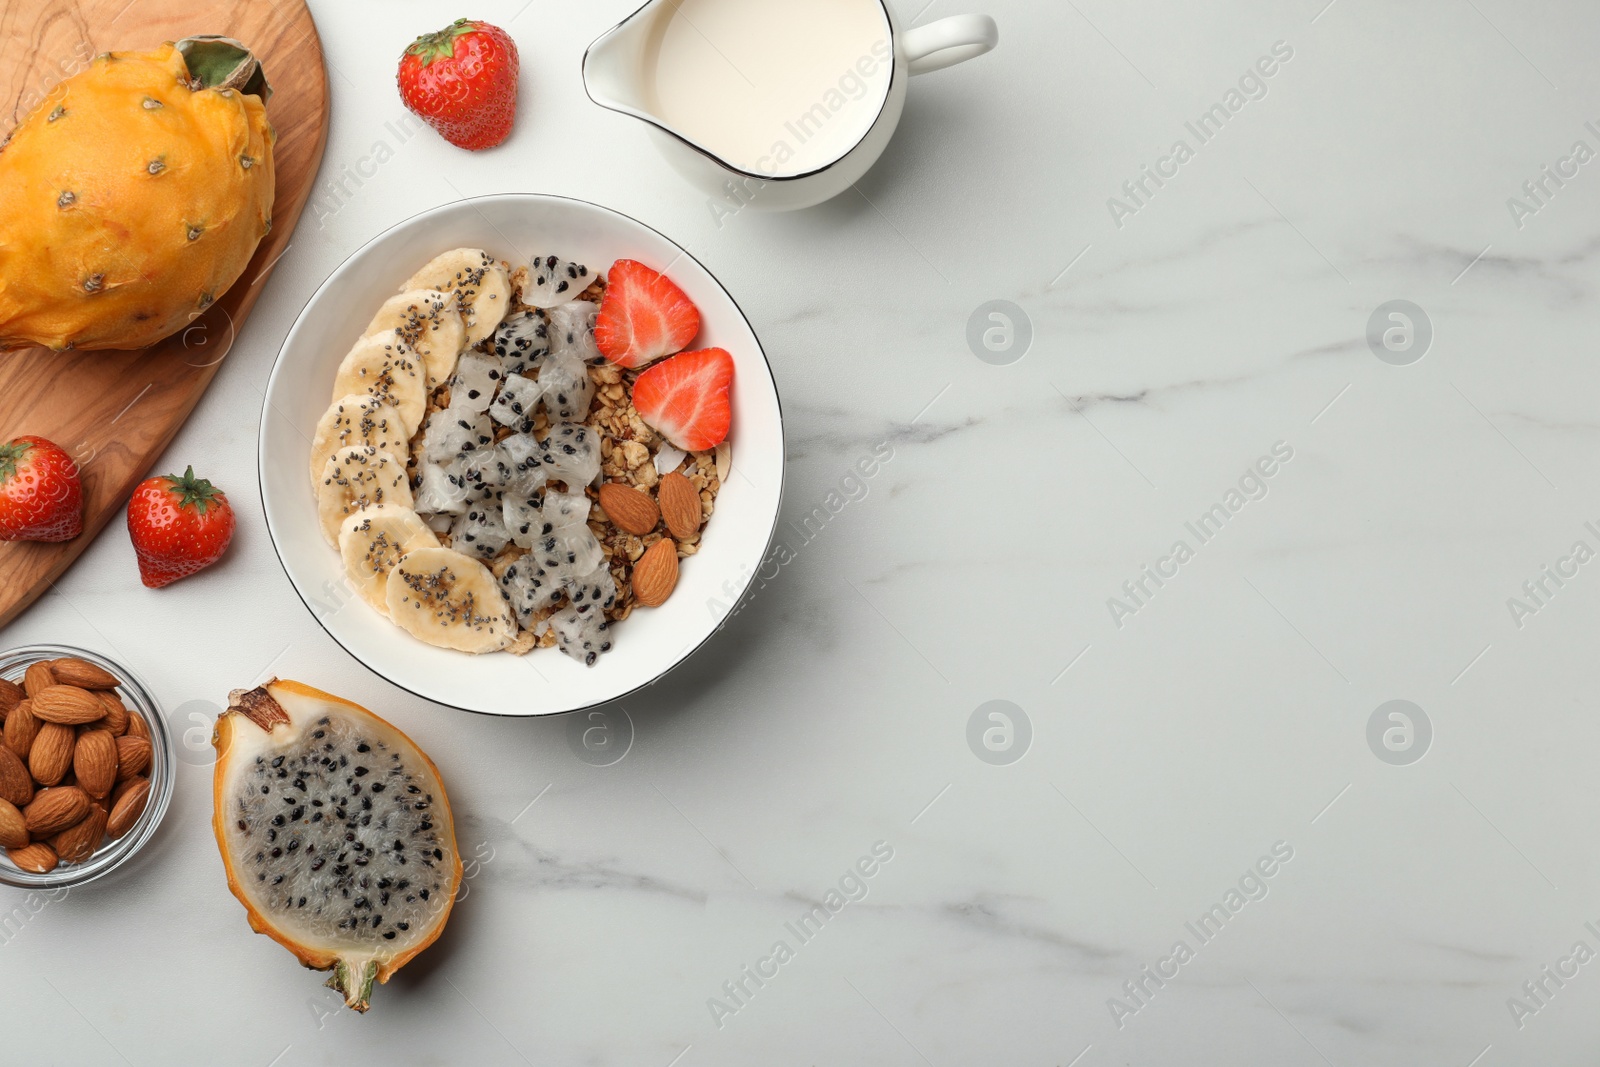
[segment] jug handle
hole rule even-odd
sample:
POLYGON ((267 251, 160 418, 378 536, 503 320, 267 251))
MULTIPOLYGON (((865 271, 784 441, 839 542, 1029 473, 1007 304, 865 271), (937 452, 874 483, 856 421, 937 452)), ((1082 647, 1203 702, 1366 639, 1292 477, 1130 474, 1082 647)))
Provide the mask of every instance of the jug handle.
POLYGON ((986 15, 967 14, 947 17, 926 25, 909 29, 901 35, 902 48, 909 62, 909 74, 916 75, 949 67, 988 52, 997 46, 999 38, 998 28, 994 19, 986 15))

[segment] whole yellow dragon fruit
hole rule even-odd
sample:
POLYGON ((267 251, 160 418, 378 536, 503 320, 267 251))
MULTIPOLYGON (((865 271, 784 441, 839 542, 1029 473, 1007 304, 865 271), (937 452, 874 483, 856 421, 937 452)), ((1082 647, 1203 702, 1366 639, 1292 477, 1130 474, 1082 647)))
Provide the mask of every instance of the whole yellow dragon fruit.
POLYGON ((241 43, 220 37, 194 37, 144 53, 107 53, 56 87, 0 147, 0 350, 40 345, 55 349, 135 349, 149 346, 193 321, 238 279, 270 225, 274 194, 273 131, 264 112, 270 90, 255 58, 241 43))

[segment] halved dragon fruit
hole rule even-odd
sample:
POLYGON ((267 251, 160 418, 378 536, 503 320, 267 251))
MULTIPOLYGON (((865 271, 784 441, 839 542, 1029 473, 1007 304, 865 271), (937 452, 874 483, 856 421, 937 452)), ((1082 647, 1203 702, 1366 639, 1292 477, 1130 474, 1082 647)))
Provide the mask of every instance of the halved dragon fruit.
POLYGON ((453 406, 443 411, 435 412, 428 421, 424 439, 424 458, 435 463, 446 464, 494 444, 493 427, 490 418, 482 413, 453 406))
POLYGON ((499 580, 500 586, 523 628, 531 628, 535 623, 535 616, 538 612, 553 607, 561 601, 563 593, 558 583, 551 581, 532 556, 523 556, 506 568, 499 580))
POLYGON ((489 413, 494 420, 518 433, 528 433, 532 428, 537 406, 543 390, 541 383, 518 374, 512 374, 507 378, 489 409, 489 413))
POLYGON ((569 490, 579 490, 593 482, 599 473, 601 461, 599 436, 585 426, 572 424, 556 425, 540 445, 544 466, 548 478, 565 482, 569 490))
POLYGON ((552 358, 570 354, 581 360, 599 360, 600 353, 595 341, 594 330, 598 306, 588 301, 574 301, 549 309, 547 313, 550 321, 549 332, 552 358))
POLYGON ((565 422, 581 422, 586 418, 593 396, 594 386, 588 375, 586 364, 570 351, 560 356, 553 356, 546 361, 540 372, 540 383, 543 387, 543 397, 547 413, 552 421, 565 422))
POLYGON ((451 382, 451 406, 475 412, 481 412, 487 410, 504 378, 504 363, 499 357, 483 353, 470 351, 461 355, 451 382))
POLYGON ((496 330, 491 343, 494 354, 502 359, 506 374, 517 374, 538 367, 551 350, 546 318, 539 311, 525 311, 509 314, 496 330))
POLYGON ((507 544, 509 537, 498 499, 491 498, 473 502, 451 527, 451 547, 459 552, 485 560, 494 559, 507 544))
POLYGON ((562 585, 574 606, 589 604, 597 605, 603 610, 611 608, 615 602, 617 591, 615 583, 606 561, 602 561, 594 570, 588 574, 564 580, 562 585))
POLYGON ((532 258, 528 266, 527 284, 521 295, 523 303, 540 308, 552 308, 573 300, 588 288, 594 279, 586 266, 562 260, 553 255, 532 258))
POLYGON ((447 465, 425 461, 421 466, 421 480, 414 499, 415 510, 420 514, 460 514, 466 511, 468 496, 466 482, 459 469, 460 461, 453 460, 447 465))
POLYGON ((613 647, 608 635, 609 622, 600 608, 592 604, 568 606, 552 615, 549 622, 556 635, 559 649, 588 666, 593 666, 601 655, 613 647))

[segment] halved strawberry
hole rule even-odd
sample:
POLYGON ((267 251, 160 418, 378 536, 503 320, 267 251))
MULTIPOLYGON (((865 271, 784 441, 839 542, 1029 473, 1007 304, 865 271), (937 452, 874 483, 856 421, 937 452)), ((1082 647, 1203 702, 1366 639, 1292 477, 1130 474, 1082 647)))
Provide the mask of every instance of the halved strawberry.
POLYGON ((677 447, 687 451, 703 451, 714 447, 726 438, 731 424, 730 387, 734 371, 733 358, 722 348, 711 348, 677 355, 641 373, 634 385, 633 403, 643 420, 677 447))
POLYGON ((659 272, 635 261, 622 259, 613 264, 607 276, 607 285, 595 326, 595 339, 600 352, 612 363, 629 368, 641 367, 661 357, 684 350, 699 332, 700 318, 698 310, 681 289, 659 272))

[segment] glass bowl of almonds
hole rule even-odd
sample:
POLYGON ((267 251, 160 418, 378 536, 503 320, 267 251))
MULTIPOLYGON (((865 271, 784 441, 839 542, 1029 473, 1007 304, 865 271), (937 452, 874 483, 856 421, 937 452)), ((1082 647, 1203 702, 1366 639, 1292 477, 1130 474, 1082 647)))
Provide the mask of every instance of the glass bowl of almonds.
POLYGON ((119 867, 151 838, 168 808, 173 787, 175 754, 172 739, 155 700, 133 671, 97 653, 69 646, 40 644, 0 652, 0 883, 29 890, 81 886, 119 867))

